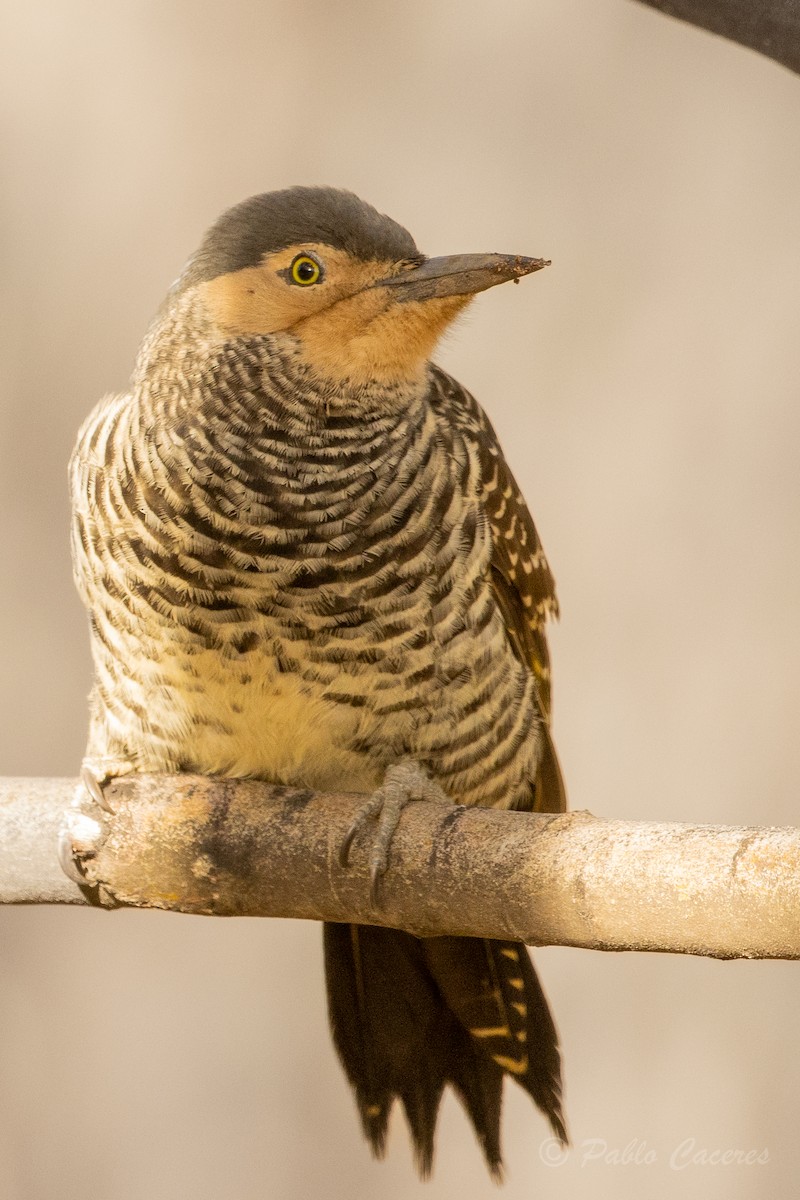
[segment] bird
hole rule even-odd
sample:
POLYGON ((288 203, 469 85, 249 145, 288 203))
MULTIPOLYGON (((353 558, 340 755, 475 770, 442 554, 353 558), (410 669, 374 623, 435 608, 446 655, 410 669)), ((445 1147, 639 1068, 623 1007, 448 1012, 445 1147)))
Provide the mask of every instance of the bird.
MULTIPOLYGON (((365 794, 367 798, 340 852, 346 865, 355 833, 371 829, 372 901, 380 905, 380 881, 391 867, 391 840, 405 805, 419 799, 540 812, 564 811, 565 789, 551 734, 550 670, 545 624, 558 613, 553 577, 534 524, 489 420, 473 396, 430 359, 437 342, 479 292, 549 266, 545 260, 504 253, 424 256, 405 228, 347 190, 299 186, 252 196, 221 214, 192 254, 144 336, 127 391, 104 397, 83 424, 70 463, 74 576, 89 617, 94 670, 83 781, 99 804, 109 781, 130 772, 187 772, 365 794)), ((395 1102, 405 1111, 418 1173, 431 1174, 438 1107, 447 1086, 460 1098, 491 1173, 501 1178, 500 1103, 506 1076, 523 1087, 565 1143, 559 1038, 527 949, 521 943, 465 937, 417 938, 399 929, 325 923, 324 958, 331 1033, 372 1152, 381 1158, 395 1102)))

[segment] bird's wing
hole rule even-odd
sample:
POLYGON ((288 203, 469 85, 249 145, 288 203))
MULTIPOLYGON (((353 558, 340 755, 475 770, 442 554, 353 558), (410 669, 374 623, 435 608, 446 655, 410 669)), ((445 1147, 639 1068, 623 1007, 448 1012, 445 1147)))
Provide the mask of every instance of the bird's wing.
POLYGON ((533 806, 536 811, 563 811, 566 807, 565 791, 550 731, 551 691, 549 654, 545 632, 546 621, 559 615, 553 577, 527 504, 507 464, 495 432, 488 418, 474 397, 437 366, 432 368, 432 403, 467 434, 477 448, 482 475, 483 499, 492 534, 491 585, 515 654, 534 674, 545 742, 537 777, 533 806))

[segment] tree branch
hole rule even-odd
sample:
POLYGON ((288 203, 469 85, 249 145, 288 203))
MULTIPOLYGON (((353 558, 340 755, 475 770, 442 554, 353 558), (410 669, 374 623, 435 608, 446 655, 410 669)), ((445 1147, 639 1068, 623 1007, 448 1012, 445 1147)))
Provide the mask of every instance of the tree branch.
MULTIPOLYGON (((99 886, 102 902, 207 914, 293 917, 396 926, 421 935, 459 934, 609 950, 659 950, 722 957, 800 958, 800 829, 740 828, 600 820, 584 812, 553 816, 421 803, 408 806, 393 843, 391 868, 382 882, 382 906, 370 907, 367 856, 370 831, 358 836, 347 869, 338 864, 338 850, 363 796, 280 788, 257 782, 171 775, 126 777, 106 791, 117 812, 93 844, 92 819, 73 806, 68 817, 84 855, 88 881, 99 886)), ((82 891, 61 873, 56 854, 57 834, 79 788, 72 780, 0 780, 0 903, 87 903, 82 891)))
POLYGON ((639 0, 644 4, 751 48, 771 58, 796 72, 800 72, 800 3, 796 0, 639 0))

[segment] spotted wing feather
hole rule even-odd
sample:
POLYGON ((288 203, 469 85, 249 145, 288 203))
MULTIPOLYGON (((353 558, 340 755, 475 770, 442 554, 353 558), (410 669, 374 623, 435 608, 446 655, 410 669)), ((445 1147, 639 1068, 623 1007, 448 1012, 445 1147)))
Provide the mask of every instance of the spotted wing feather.
POLYGON ((483 479, 483 500, 492 533, 491 582, 495 600, 502 615, 514 654, 534 672, 542 721, 543 749, 531 804, 536 811, 558 812, 566 809, 566 794, 550 730, 551 695, 550 664, 545 628, 547 618, 558 618, 558 607, 554 580, 530 512, 503 454, 498 438, 488 418, 474 397, 441 369, 434 367, 432 377, 432 402, 472 440, 477 449, 483 479))

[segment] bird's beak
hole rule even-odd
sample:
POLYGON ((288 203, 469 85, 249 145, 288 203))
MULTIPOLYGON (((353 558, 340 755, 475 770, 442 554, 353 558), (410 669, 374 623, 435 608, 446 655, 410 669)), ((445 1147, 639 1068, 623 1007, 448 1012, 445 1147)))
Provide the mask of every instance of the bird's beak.
POLYGON ((517 281, 524 276, 551 264, 548 260, 494 253, 458 255, 431 258, 398 274, 380 280, 372 286, 391 288, 397 301, 423 301, 428 299, 462 295, 468 296, 509 280, 517 281))

